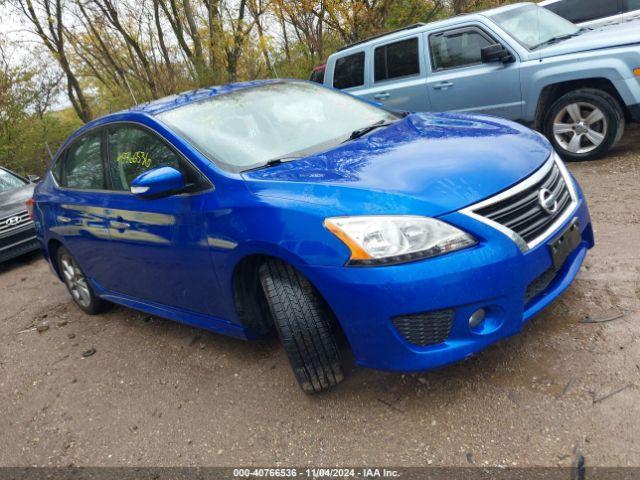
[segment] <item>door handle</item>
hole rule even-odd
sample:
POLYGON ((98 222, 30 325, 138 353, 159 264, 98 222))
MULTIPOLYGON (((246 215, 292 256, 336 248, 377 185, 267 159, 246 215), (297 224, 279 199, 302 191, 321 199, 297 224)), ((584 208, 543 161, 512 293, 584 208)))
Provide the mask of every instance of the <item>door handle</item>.
POLYGON ((115 221, 111 219, 109 223, 112 228, 113 228, 119 231, 123 231, 129 228, 130 228, 130 224, 126 222, 124 222, 122 217, 117 217, 115 221))
POLYGON ((440 82, 433 85, 434 89, 447 89, 453 86, 454 85, 453 82, 447 81, 442 81, 444 82, 440 82))
POLYGON ((382 92, 374 95, 374 99, 379 100, 383 100, 388 98, 391 96, 389 92, 382 92))

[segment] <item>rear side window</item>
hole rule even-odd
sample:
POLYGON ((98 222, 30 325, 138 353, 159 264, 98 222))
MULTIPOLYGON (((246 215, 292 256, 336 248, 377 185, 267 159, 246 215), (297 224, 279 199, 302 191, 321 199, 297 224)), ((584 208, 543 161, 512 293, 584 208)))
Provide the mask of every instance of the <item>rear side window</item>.
POLYGON ((122 191, 128 191, 133 180, 141 174, 151 169, 163 166, 170 166, 182 172, 187 183, 197 183, 197 175, 167 144, 154 134, 144 129, 131 126, 123 126, 109 129, 108 134, 108 144, 109 154, 108 165, 113 190, 122 191))
POLYGON ((603 18, 619 14, 618 0, 564 0, 564 6, 561 12, 561 16, 574 23, 579 23, 603 18))
POLYGON ((64 164, 64 187, 75 189, 87 189, 102 190, 106 189, 105 177, 103 168, 101 146, 102 144, 101 139, 102 133, 99 131, 88 134, 77 141, 71 146, 67 152, 64 164))
POLYGON ((396 78, 414 75, 420 72, 419 62, 418 41, 417 37, 409 39, 376 48, 374 52, 374 78, 376 82, 396 78))
POLYGON ((488 38, 475 29, 466 29, 430 35, 429 42, 434 71, 463 67, 481 63, 481 49, 493 43, 488 38))
POLYGON ((334 71, 333 85, 335 88, 342 89, 350 88, 364 85, 364 73, 365 55, 363 51, 358 53, 354 54, 337 59, 335 64, 334 71))
POLYGON ((640 0, 625 0, 625 4, 624 9, 625 12, 629 12, 637 10, 640 10, 640 0))

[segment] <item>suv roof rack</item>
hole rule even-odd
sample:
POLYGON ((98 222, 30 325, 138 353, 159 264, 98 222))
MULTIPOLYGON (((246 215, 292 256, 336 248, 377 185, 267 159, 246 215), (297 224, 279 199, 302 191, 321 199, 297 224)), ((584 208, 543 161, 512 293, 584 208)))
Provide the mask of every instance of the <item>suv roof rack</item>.
POLYGON ((407 30, 409 30, 424 26, 427 24, 421 22, 420 23, 416 23, 397 29, 390 31, 377 35, 369 37, 360 41, 349 44, 338 49, 337 51, 342 51, 357 45, 359 45, 378 38, 384 37, 391 34, 407 30))

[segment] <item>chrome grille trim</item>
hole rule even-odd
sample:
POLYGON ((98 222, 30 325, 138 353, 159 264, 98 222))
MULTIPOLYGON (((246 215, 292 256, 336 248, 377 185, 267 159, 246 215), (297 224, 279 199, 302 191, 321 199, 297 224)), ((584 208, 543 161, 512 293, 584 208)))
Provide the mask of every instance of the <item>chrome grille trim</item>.
POLYGON ((24 228, 24 227, 33 223, 29 217, 27 210, 19 212, 0 218, 0 235, 17 230, 24 228), (7 221, 15 217, 19 217, 21 221, 16 224, 7 224, 7 221))
MULTIPOLYGON (((493 227, 512 239, 523 253, 534 248, 543 242, 576 211, 578 200, 576 189, 569 173, 561 159, 554 152, 543 166, 522 182, 492 197, 463 209, 459 212, 493 227), (556 166, 569 194, 569 204, 567 205, 566 195, 562 197, 562 186, 557 186, 558 179, 551 177, 556 189, 560 189, 559 201, 563 202, 561 213, 544 231, 531 240, 527 241, 515 231, 498 222, 479 214, 478 211, 516 196, 537 185, 549 176, 554 166, 556 166)), ((527 196, 515 202, 516 207, 523 205, 532 199, 527 196)), ((507 207, 504 213, 513 209, 507 207)))

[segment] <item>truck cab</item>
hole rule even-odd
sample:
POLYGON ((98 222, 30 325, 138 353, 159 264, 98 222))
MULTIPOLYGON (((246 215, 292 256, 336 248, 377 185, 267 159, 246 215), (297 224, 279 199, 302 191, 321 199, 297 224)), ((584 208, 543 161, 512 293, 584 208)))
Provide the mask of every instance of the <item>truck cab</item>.
POLYGON ((447 111, 470 112, 499 116, 526 124, 544 133, 566 160, 588 160, 600 157, 620 139, 627 122, 640 119, 640 30, 629 24, 609 28, 606 32, 578 27, 548 10, 531 3, 520 3, 479 13, 459 16, 427 24, 416 24, 346 46, 328 58, 323 85, 346 91, 392 108, 410 111, 447 111), (587 125, 586 119, 598 121, 587 125))

